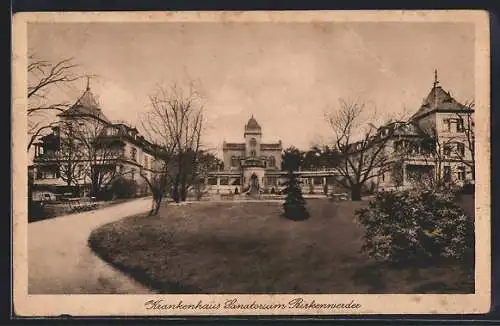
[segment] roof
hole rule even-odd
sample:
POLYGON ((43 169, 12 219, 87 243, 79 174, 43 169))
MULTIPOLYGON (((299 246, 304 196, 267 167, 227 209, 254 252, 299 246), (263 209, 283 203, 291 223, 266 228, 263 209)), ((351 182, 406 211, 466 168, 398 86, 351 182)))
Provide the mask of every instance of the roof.
POLYGON ((256 120, 252 115, 245 126, 245 130, 261 130, 261 128, 257 121, 256 120))
POLYGON ((245 143, 223 143, 223 149, 238 150, 245 150, 245 143))
POLYGON ((468 107, 458 102, 446 91, 440 86, 435 85, 431 90, 427 97, 424 100, 420 108, 410 119, 414 119, 422 117, 432 112, 461 112, 468 109, 468 107))
POLYGON ((108 123, 110 123, 110 121, 104 114, 101 109, 99 104, 90 89, 90 86, 85 91, 75 103, 72 107, 59 114, 59 116, 75 116, 86 115, 90 116, 95 117, 108 123))
POLYGON ((261 143, 261 150, 281 150, 282 148, 282 147, 281 143, 261 143))
POLYGON ((416 123, 409 122, 411 123, 406 123, 399 126, 395 129, 393 135, 396 136, 422 136, 424 133, 416 123))

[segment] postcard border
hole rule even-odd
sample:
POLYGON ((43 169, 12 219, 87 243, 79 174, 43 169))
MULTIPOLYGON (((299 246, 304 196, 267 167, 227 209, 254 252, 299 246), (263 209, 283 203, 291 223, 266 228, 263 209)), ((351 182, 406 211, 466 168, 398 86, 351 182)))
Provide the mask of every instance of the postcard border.
MULTIPOLYGON (((27 209, 26 205, 27 179, 26 165, 14 163, 28 161, 24 146, 26 137, 27 122, 25 113, 26 101, 27 26, 29 22, 151 22, 249 22, 300 22, 323 21, 348 22, 393 22, 397 21, 414 22, 470 22, 475 24, 476 37, 475 52, 475 67, 476 107, 490 108, 490 45, 488 12, 480 10, 432 10, 410 11, 389 10, 385 11, 276 11, 272 12, 262 11, 244 12, 240 11, 166 12, 72 12, 16 13, 13 17, 13 50, 12 57, 13 67, 12 130, 13 215, 12 219, 14 307, 16 314, 26 316, 54 316, 65 314, 76 316, 104 316, 108 315, 133 316, 142 315, 146 316, 273 315, 325 315, 350 314, 354 315, 385 314, 472 314, 489 312, 491 302, 491 268, 490 145, 490 110, 476 110, 476 117, 478 128, 476 136, 477 147, 476 168, 476 293, 461 295, 408 295, 392 294, 374 295, 370 294, 334 295, 327 294, 315 295, 301 295, 304 299, 328 302, 349 302, 353 300, 362 304, 362 308, 354 311, 348 309, 330 310, 319 309, 315 310, 287 309, 279 311, 258 309, 247 311, 221 310, 201 310, 193 311, 173 310, 163 313, 145 309, 144 302, 157 298, 172 301, 196 302, 201 299, 210 302, 218 302, 233 295, 41 295, 27 295, 27 209)), ((251 302, 257 299, 264 303, 287 302, 299 295, 236 295, 243 302, 251 302)))

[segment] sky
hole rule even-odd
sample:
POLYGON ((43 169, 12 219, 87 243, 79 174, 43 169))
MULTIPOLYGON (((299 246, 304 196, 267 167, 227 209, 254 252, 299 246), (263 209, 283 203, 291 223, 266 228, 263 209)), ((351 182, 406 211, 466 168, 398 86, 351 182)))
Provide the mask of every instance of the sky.
MULTIPOLYGON (((263 141, 272 142, 282 140, 284 148, 292 145, 304 149, 314 144, 324 144, 331 141, 332 132, 325 120, 324 114, 339 109, 339 99, 359 99, 377 111, 377 116, 396 116, 415 112, 432 87, 435 68, 442 87, 461 102, 474 100, 474 25, 465 23, 423 23, 405 22, 371 23, 204 23, 188 22, 142 23, 30 23, 28 27, 28 52, 51 62, 72 56, 79 65, 78 73, 93 75, 90 81, 91 90, 98 98, 104 113, 112 120, 123 120, 139 127, 141 115, 150 109, 149 96, 161 85, 168 87, 174 84, 181 86, 194 82, 202 95, 207 119, 203 141, 206 147, 220 151, 223 141, 238 142, 243 140, 243 129, 250 116, 254 116, 262 127, 263 141)), ((70 86, 62 86, 50 94, 54 97, 74 102, 85 89, 86 81, 82 80, 70 86)))

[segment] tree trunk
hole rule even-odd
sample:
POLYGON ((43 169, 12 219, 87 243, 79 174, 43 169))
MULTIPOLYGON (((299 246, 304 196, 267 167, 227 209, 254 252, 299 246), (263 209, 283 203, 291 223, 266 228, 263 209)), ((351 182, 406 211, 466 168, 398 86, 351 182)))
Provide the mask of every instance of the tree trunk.
POLYGON ((187 184, 186 176, 182 176, 181 182, 180 193, 181 201, 186 201, 187 197, 187 184))
POLYGON ((160 207, 162 199, 161 191, 159 190, 153 190, 153 203, 152 208, 149 215, 151 216, 156 215, 158 214, 160 207))
POLYGON ((156 201, 156 204, 155 213, 153 214, 157 215, 159 211, 162 199, 162 195, 160 193, 159 196, 156 201))
POLYGON ((175 179, 172 192, 172 199, 175 201, 173 202, 179 203, 180 199, 179 193, 180 177, 178 173, 175 178, 175 179))
POLYGON ((351 200, 354 201, 360 201, 361 199, 361 193, 362 185, 360 184, 354 184, 356 185, 352 185, 351 190, 351 200))

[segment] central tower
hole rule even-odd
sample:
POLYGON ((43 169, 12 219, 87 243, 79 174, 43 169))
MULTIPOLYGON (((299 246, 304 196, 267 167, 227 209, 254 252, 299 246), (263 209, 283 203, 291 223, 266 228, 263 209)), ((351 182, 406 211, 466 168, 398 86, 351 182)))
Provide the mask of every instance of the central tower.
POLYGON ((256 120, 252 115, 245 126, 244 130, 245 146, 245 157, 243 165, 243 181, 244 189, 248 189, 248 193, 258 193, 262 191, 262 187, 264 184, 264 177, 265 171, 263 162, 261 160, 261 147, 262 131, 260 126, 256 120))
POLYGON ((245 155, 247 158, 250 157, 258 158, 261 154, 260 153, 262 133, 261 128, 257 121, 252 115, 245 126, 244 131, 245 145, 245 155))

